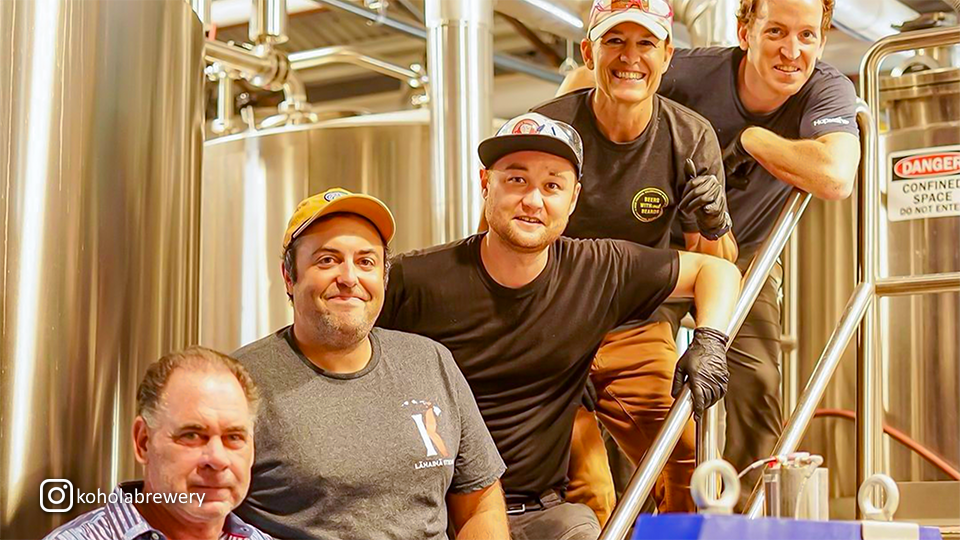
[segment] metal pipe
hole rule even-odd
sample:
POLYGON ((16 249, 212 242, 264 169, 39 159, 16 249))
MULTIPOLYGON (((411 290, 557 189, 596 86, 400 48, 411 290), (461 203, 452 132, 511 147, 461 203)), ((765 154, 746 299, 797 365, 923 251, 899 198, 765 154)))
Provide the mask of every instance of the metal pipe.
MULTIPOLYGON (((880 427, 882 423, 878 389, 880 368, 879 363, 878 332, 879 324, 877 302, 868 306, 862 323, 857 354, 857 415, 856 455, 857 463, 856 486, 860 485, 877 471, 878 456, 882 443, 880 427)), ((878 217, 879 172, 878 167, 878 133, 870 107, 863 100, 857 103, 857 120, 860 128, 862 152, 858 230, 858 255, 859 279, 863 282, 875 283, 879 274, 878 217)), ((855 515, 862 517, 858 507, 855 515)))
MULTIPOLYGON (((388 17, 381 17, 379 14, 363 8, 344 0, 317 0, 318 2, 333 8, 365 18, 387 27, 420 39, 427 40, 427 30, 419 25, 413 25, 388 17)), ((542 67, 536 64, 519 59, 509 55, 499 54, 493 54, 493 63, 496 67, 513 72, 525 74, 535 78, 559 84, 563 80, 563 76, 557 72, 542 67)), ((489 0, 483 0, 484 4, 489 0)))
MULTIPOLYGON (((749 267, 743 281, 741 290, 727 335, 731 337, 728 347, 732 344, 733 338, 738 332, 767 279, 770 272, 794 231, 811 197, 810 195, 798 189, 794 189, 784 206, 771 233, 765 240, 749 267)), ((719 456, 719 412, 715 406, 705 413, 697 427, 697 463, 719 456)), ((707 495, 716 497, 720 486, 711 482, 707 487, 707 495)))
POLYGON ((688 30, 692 47, 717 46, 733 46, 738 44, 736 12, 739 4, 738 0, 678 0, 672 3, 675 13, 674 20, 683 24, 688 30))
POLYGON ((893 296, 934 293, 951 292, 960 290, 960 271, 920 276, 903 276, 878 279, 876 283, 876 295, 881 296, 893 296))
POLYGON ((283 85, 284 101, 280 104, 299 110, 307 106, 307 97, 305 85, 295 73, 290 73, 283 85))
MULTIPOLYGON (((954 26, 909 32, 887 37, 875 43, 866 53, 860 67, 860 95, 867 105, 858 108, 858 119, 861 123, 863 158, 862 196, 860 211, 860 246, 859 267, 861 281, 877 282, 879 276, 878 215, 880 211, 878 196, 880 188, 878 161, 880 153, 878 131, 874 121, 880 115, 880 65, 889 54, 910 50, 952 45, 960 43, 960 27, 954 26)), ((879 401, 879 358, 877 347, 879 321, 875 305, 865 315, 860 335, 861 345, 858 351, 857 406, 857 485, 861 485, 865 480, 877 472, 881 445, 882 405, 879 401)), ((876 493, 869 498, 876 504, 876 493)), ((861 517, 858 507, 855 516, 861 517)))
POLYGON ((491 61, 493 8, 491 0, 428 0, 425 6, 428 31, 427 48, 430 79, 431 137, 432 157, 431 178, 434 207, 434 243, 444 243, 464 237, 474 231, 480 217, 481 198, 476 173, 482 168, 476 149, 483 138, 489 135, 492 123, 490 100, 492 94, 493 66, 491 61))
POLYGON ((410 0, 398 0, 398 3, 407 11, 417 20, 422 23, 423 23, 425 19, 423 11, 410 0))
POLYGON ((218 135, 227 135, 241 130, 234 122, 234 109, 235 103, 233 81, 233 75, 222 67, 220 63, 214 63, 207 70, 211 79, 217 82, 218 87, 217 100, 217 118, 212 121, 211 126, 211 131, 218 135))
POLYGON ((422 74, 407 68, 393 64, 384 60, 364 54, 350 48, 341 46, 334 46, 288 54, 291 70, 300 71, 331 64, 342 63, 362 67, 386 76, 401 80, 413 87, 421 87, 425 82, 422 74))
POLYGON ((554 67, 559 67, 562 63, 564 59, 554 50, 552 46, 544 42, 537 33, 533 31, 522 22, 511 16, 501 12, 500 17, 507 22, 542 55, 547 58, 554 67))
POLYGON ((667 416, 660 431, 641 461, 602 532, 599 540, 623 540, 633 525, 639 512, 668 458, 672 453, 692 413, 692 395, 688 386, 684 386, 667 416))
POLYGON ((245 73, 257 73, 269 71, 273 68, 272 59, 266 56, 262 56, 253 51, 229 44, 214 40, 207 40, 205 43, 204 54, 207 61, 213 63, 221 63, 224 69, 230 69, 245 73))
POLYGON ((860 96, 869 106, 870 112, 873 118, 878 118, 880 113, 879 90, 879 72, 880 66, 885 57, 897 52, 926 48, 951 45, 960 43, 960 27, 952 26, 911 32, 890 36, 877 42, 867 51, 861 64, 860 73, 860 96))
POLYGON ((427 40, 427 31, 423 26, 409 24, 390 17, 382 17, 377 13, 345 0, 316 0, 320 3, 354 15, 362 17, 381 25, 424 40, 427 40))
MULTIPOLYGON (((882 407, 878 390, 880 366, 878 339, 879 317, 877 301, 868 307, 863 319, 858 339, 856 393, 858 420, 856 426, 856 486, 860 485, 878 470, 879 454, 882 443, 881 424, 882 407)), ((873 111, 874 104, 859 100, 857 106, 857 119, 861 134, 861 168, 858 216, 858 279, 862 282, 876 283, 879 272, 878 220, 880 183, 879 178, 879 155, 878 132, 873 111)), ((859 507, 854 510, 857 518, 861 518, 859 507)), ((861 79, 862 85, 867 83, 861 79)))
POLYGON ((218 84, 217 118, 213 123, 213 128, 216 133, 228 133, 232 131, 233 127, 233 116, 234 98, 233 83, 231 78, 225 74, 219 78, 218 84))
MULTIPOLYGON (((828 341, 800 398, 796 409, 790 417, 773 451, 773 455, 787 454, 796 451, 824 393, 852 337, 857 330, 868 307, 872 304, 874 289, 871 282, 861 282, 854 291, 846 306, 838 324, 828 341)), ((763 490, 756 486, 748 502, 746 515, 751 518, 759 517, 763 511, 764 495, 763 490)))
POLYGON ((771 233, 764 242, 746 272, 734 314, 727 332, 731 338, 737 334, 776 261, 797 225, 811 198, 810 194, 795 188, 786 202, 771 233))
POLYGON ((798 345, 799 325, 799 308, 800 304, 798 296, 799 288, 799 242, 796 234, 791 237, 785 252, 784 263, 783 298, 782 306, 783 316, 783 326, 781 338, 781 348, 783 355, 783 417, 788 417, 790 412, 797 406, 800 389, 799 350, 798 345))
POLYGON ((248 36, 253 43, 258 45, 265 44, 274 45, 286 42, 288 38, 286 34, 287 18, 286 0, 252 0, 253 4, 248 29, 248 36))
MULTIPOLYGON (((719 413, 719 406, 715 405, 706 410, 696 426, 697 431, 696 454, 696 465, 721 457, 720 442, 719 413)), ((716 473, 705 486, 704 496, 715 499, 720 495, 720 476, 716 473)))
POLYGON ((494 66, 509 71, 525 74, 545 81, 559 84, 563 81, 564 76, 556 71, 547 70, 535 64, 514 57, 509 55, 498 54, 494 54, 493 59, 494 66))
POLYGON ((207 62, 214 63, 220 63, 225 70, 237 72, 240 76, 254 85, 268 90, 277 91, 281 90, 286 79, 289 69, 289 62, 285 54, 281 53, 270 45, 258 45, 251 50, 214 40, 205 40, 204 55, 207 62))
POLYGON ((212 22, 211 11, 212 0, 191 0, 191 5, 194 11, 197 15, 205 30, 212 22))
MULTIPOLYGON (((672 453, 692 412, 692 394, 686 385, 675 401, 659 433, 634 473, 620 501, 602 533, 599 540, 623 540, 669 457, 672 453)), ((808 193, 794 189, 785 204, 771 232, 760 247, 743 280, 739 297, 730 323, 725 332, 732 338, 738 332, 783 248, 797 225, 811 197, 808 193)), ((712 449, 717 447, 719 434, 716 426, 698 425, 698 444, 709 445, 712 449)))
POLYGON ((836 27, 846 33, 863 41, 872 42, 896 32, 894 27, 916 18, 920 15, 905 3, 898 0, 845 0, 834 5, 833 22, 836 27))

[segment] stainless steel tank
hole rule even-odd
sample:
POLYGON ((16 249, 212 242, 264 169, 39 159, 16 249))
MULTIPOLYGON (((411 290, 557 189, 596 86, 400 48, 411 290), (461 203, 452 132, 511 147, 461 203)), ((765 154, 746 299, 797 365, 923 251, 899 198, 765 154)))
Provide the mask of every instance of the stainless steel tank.
MULTIPOLYGON (((889 210, 881 216, 881 267, 884 277, 960 271, 960 218, 951 216, 903 219, 889 193, 901 180, 893 180, 896 163, 907 157, 960 151, 960 68, 943 67, 884 79, 881 83, 882 116, 880 125, 882 200, 889 210)), ((960 296, 956 293, 885 298, 880 301, 883 387, 881 392, 886 422, 960 469, 960 354, 956 340, 960 332, 960 296)), ((800 388, 804 385, 857 280, 856 200, 838 202, 812 201, 799 229, 798 298, 802 299, 798 332, 800 388)), ((839 504, 831 504, 831 514, 852 518, 856 492, 855 423, 834 417, 814 420, 802 448, 825 456, 830 469, 831 496, 843 498, 839 504)), ((926 506, 934 517, 938 508, 952 505, 954 517, 957 498, 947 501, 925 490, 932 486, 925 483, 946 480, 946 475, 885 435, 881 466, 911 495, 903 500, 926 501, 913 507, 926 506)), ((848 350, 820 407, 856 410, 856 359, 852 345, 848 350)), ((919 519, 925 516, 902 505, 898 517, 919 519)), ((960 178, 960 171, 940 176, 960 178)))
MULTIPOLYGON (((882 196, 887 202, 887 216, 881 216, 881 234, 887 237, 888 252, 881 254, 881 273, 886 277, 960 271, 960 69, 954 66, 916 72, 881 80, 881 101, 885 127, 881 132, 881 178, 886 187, 882 196), (944 168, 943 164, 954 161, 956 166, 944 168), (942 156, 955 156, 955 160, 944 160, 942 156)), ((883 362, 885 420, 960 469, 960 346, 960 293, 884 298, 880 303, 883 362)), ((902 446, 885 439, 885 470, 898 483, 943 480, 945 475, 902 446)))
POLYGON ((435 204, 430 191, 429 110, 415 110, 331 120, 312 125, 252 131, 208 141, 205 145, 202 190, 200 343, 229 352, 293 322, 281 274, 281 243, 288 219, 301 199, 335 186, 380 197, 392 210, 399 225, 390 250, 398 252, 430 245, 435 204))
MULTIPOLYGON (((135 412, 137 384, 147 365, 169 351, 197 341, 199 182, 202 120, 203 46, 200 22, 183 0, 5 0, 0 3, 0 33, 4 42, 0 63, 0 218, 3 293, 0 317, 0 530, 3 538, 37 538, 92 505, 75 504, 70 512, 47 513, 41 508, 41 484, 47 479, 64 479, 81 491, 111 490, 118 481, 137 478, 130 431, 135 412)), ((42 502, 57 511, 68 506, 72 494, 59 483, 64 500, 42 502)))

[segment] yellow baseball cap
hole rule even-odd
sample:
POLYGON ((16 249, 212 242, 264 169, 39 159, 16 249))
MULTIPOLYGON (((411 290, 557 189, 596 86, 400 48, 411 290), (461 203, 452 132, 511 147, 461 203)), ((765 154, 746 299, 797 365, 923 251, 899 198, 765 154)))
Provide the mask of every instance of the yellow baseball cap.
POLYGON ((284 236, 282 248, 285 251, 291 242, 319 218, 335 213, 349 213, 358 215, 370 221, 377 229, 387 244, 391 241, 395 233, 396 225, 390 209, 380 200, 371 196, 353 193, 342 188, 333 188, 307 198, 299 203, 294 213, 290 219, 284 236))

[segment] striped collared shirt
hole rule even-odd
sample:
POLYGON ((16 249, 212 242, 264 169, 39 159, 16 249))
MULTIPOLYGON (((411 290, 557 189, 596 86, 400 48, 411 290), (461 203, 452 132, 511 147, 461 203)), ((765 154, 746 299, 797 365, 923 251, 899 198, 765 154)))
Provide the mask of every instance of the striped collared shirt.
MULTIPOLYGON (((86 513, 52 531, 44 540, 167 540, 164 534, 150 526, 132 503, 125 502, 125 498, 143 489, 143 481, 121 483, 113 491, 110 498, 115 500, 96 510, 86 513)), ((270 536, 247 524, 231 513, 226 518, 219 540, 273 540, 270 536)))

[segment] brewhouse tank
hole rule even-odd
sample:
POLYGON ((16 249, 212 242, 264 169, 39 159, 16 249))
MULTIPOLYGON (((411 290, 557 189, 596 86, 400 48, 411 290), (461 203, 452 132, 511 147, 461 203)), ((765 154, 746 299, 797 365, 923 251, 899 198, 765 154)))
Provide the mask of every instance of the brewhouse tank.
MULTIPOLYGON (((880 231, 890 249, 881 253, 881 276, 890 277, 960 271, 960 83, 960 70, 956 65, 885 78, 881 81, 882 130, 880 135, 881 181, 885 188, 880 199, 886 202, 887 214, 880 216, 880 231)), ((884 422, 902 430, 955 467, 960 469, 960 422, 956 416, 960 408, 960 348, 957 337, 960 326, 960 292, 925 295, 887 297, 880 300, 880 328, 884 389, 884 422)), ((942 473, 909 451, 885 439, 885 468, 897 482, 926 482, 945 479, 942 473)))
POLYGON ((0 31, 4 44, 0 60, 0 225, 3 293, 0 321, 0 533, 4 538, 40 538, 65 520, 96 506, 76 502, 70 512, 46 512, 41 508, 65 509, 77 492, 65 489, 65 480, 81 491, 111 490, 118 481, 139 478, 130 441, 137 385, 150 361, 197 340, 199 178, 202 135, 203 36, 199 20, 184 0, 5 0, 0 3, 0 31), (41 501, 40 488, 45 480, 55 481, 59 501, 41 501))
MULTIPOLYGON (((885 277, 960 271, 960 216, 948 199, 959 201, 960 171, 943 167, 960 159, 960 68, 946 65, 936 68, 881 79, 880 158, 881 200, 886 210, 880 214, 880 270, 885 277), (928 197, 912 198, 924 192, 928 197)), ((885 423, 906 434, 956 467, 960 467, 960 428, 956 411, 960 410, 960 353, 956 336, 960 327, 960 294, 954 293, 888 297, 880 300, 882 395, 885 423)), ((838 202, 812 201, 799 229, 798 298, 803 298, 798 329, 800 388, 804 385, 856 282, 856 202, 854 198, 838 202)), ((803 448, 827 456, 833 495, 851 501, 856 494, 855 429, 853 422, 826 418, 813 422, 803 448)), ((933 482, 948 479, 942 472, 885 435, 880 466, 899 483, 908 501, 928 500, 929 517, 952 503, 955 516, 956 501, 935 495, 933 482)), ((856 353, 851 345, 820 407, 856 410, 856 353)), ((901 504, 903 518, 924 518, 901 504)), ((841 517, 852 517, 852 501, 845 511, 837 504, 841 517)))
POLYGON ((205 142, 202 196, 200 343, 230 352, 292 322, 292 312, 286 296, 281 271, 281 243, 288 219, 301 199, 335 186, 376 196, 392 209, 399 227, 390 248, 395 253, 431 245, 433 215, 436 211, 430 188, 429 110, 409 111, 334 119, 315 124, 250 131, 205 142))

